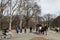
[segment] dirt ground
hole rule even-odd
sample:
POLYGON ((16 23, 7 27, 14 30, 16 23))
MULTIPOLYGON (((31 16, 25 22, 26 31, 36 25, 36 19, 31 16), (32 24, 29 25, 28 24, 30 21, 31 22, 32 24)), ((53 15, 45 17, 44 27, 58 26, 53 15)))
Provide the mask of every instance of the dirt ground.
POLYGON ((48 39, 41 37, 35 37, 30 40, 48 40, 48 39))

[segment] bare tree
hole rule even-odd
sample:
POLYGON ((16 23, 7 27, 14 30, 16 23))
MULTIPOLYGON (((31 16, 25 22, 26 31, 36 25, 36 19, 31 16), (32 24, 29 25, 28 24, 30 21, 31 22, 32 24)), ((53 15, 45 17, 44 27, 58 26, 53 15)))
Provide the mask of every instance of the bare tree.
MULTIPOLYGON (((12 27, 12 21, 15 20, 13 17, 14 16, 14 12, 16 12, 16 16, 18 12, 18 15, 20 19, 20 27, 22 27, 22 25, 24 21, 24 25, 26 25, 27 27, 29 26, 29 21, 33 22, 31 19, 34 19, 38 21, 38 13, 40 15, 41 10, 40 10, 39 6, 36 3, 32 3, 31 0, 18 0, 18 1, 16 1, 16 4, 14 6, 12 6, 12 2, 13 0, 8 0, 8 1, 6 1, 6 3, 4 3, 4 5, 1 5, 1 8, 0 8, 2 13, 1 14, 3 13, 3 11, 7 11, 7 15, 6 16, 9 17, 9 30, 11 30, 11 27, 12 27), (7 6, 8 7, 8 10, 5 10, 7 6), (5 8, 3 9, 3 8, 5 8), (16 11, 17 10, 17 11, 16 11), (8 16, 7 15, 8 15, 8 16), (36 19, 35 18, 36 18, 36 19)), ((5 13, 3 15, 5 15, 5 13)), ((1 15, 0 18, 1 18, 1 15)))
POLYGON ((8 0, 10 1, 10 21, 9 26, 9 30, 11 30, 12 20, 13 15, 16 9, 15 6, 17 5, 18 1, 19 0, 17 0, 15 5, 12 7, 12 0, 8 0), (15 8, 15 9, 14 10, 14 8, 15 8))
POLYGON ((6 6, 6 5, 8 2, 7 0, 7 3, 3 3, 3 0, 1 0, 0 9, 0 23, 2 26, 1 21, 1 20, 3 16, 3 11, 5 10, 6 6))
POLYGON ((52 21, 51 25, 54 27, 60 27, 60 16, 58 16, 52 21))
POLYGON ((43 17, 43 21, 46 22, 44 23, 48 25, 48 28, 50 26, 53 16, 52 14, 45 14, 43 17))
POLYGON ((41 13, 39 12, 41 12, 39 6, 35 3, 28 2, 32 0, 30 0, 26 1, 28 0, 20 0, 18 6, 18 13, 20 17, 20 28, 22 26, 22 22, 24 17, 23 17, 25 14, 25 19, 23 20, 26 20, 26 26, 28 26, 28 23, 31 18, 33 18, 33 16, 37 14, 37 15, 41 13))

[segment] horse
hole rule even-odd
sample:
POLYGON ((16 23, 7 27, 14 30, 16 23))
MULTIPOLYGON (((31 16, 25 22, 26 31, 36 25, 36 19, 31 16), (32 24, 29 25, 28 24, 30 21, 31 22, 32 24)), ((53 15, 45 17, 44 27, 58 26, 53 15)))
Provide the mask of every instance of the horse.
POLYGON ((36 27, 36 32, 38 32, 44 34, 45 31, 46 33, 47 36, 47 32, 48 28, 47 25, 43 26, 41 24, 37 24, 36 27), (41 26, 41 30, 40 28, 41 26))
POLYGON ((37 24, 36 27, 36 32, 40 31, 39 30, 39 26, 40 28, 41 24, 37 24))
POLYGON ((43 28, 42 26, 41 33, 45 34, 44 33, 45 31, 47 36, 47 33, 48 27, 46 26, 44 26, 43 28))
POLYGON ((40 34, 41 32, 42 34, 41 30, 42 32, 42 26, 39 26, 38 30, 40 34))

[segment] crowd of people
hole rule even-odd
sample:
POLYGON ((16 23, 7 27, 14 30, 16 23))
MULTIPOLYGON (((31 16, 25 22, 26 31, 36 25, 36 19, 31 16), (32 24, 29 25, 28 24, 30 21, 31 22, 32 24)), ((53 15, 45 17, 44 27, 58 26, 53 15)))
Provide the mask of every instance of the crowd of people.
MULTIPOLYGON (((48 26, 47 25, 37 24, 35 28, 36 30, 36 34, 37 32, 43 34, 44 34, 45 31, 47 36, 48 26)), ((20 33, 18 32, 22 33, 23 30, 25 34, 27 32, 27 28, 25 27, 21 27, 23 28, 16 27, 16 33, 20 33)), ((31 33, 33 29, 31 25, 29 28, 30 31, 29 32, 31 33)))
MULTIPOLYGON (((22 33, 23 30, 25 34, 27 32, 27 28, 25 27, 19 28, 21 27, 16 27, 16 33, 20 33, 18 32, 22 33)), ((30 31, 31 34, 33 28, 32 27, 31 25, 29 29, 30 31)))
MULTIPOLYGON (((37 24, 35 28, 36 30, 36 34, 37 32, 40 33, 44 34, 45 31, 47 36, 47 32, 48 28, 47 25, 45 25, 37 24)), ((26 27, 22 27, 22 28, 16 26, 16 30, 15 28, 17 34, 20 33, 22 33, 24 31, 25 34, 27 32, 27 28, 26 27)), ((7 35, 6 32, 7 34, 7 29, 3 29, 5 30, 1 33, 6 36, 7 35)), ((31 34, 33 29, 31 25, 29 28, 29 31, 31 34)))

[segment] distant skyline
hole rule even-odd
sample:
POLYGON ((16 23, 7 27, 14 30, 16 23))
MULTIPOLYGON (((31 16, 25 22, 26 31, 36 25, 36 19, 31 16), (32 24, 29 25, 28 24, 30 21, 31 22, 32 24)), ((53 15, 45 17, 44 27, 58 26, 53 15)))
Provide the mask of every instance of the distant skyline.
POLYGON ((60 15, 60 0, 37 0, 38 5, 42 8, 41 9, 42 15, 50 13, 51 14, 53 14, 60 15))

